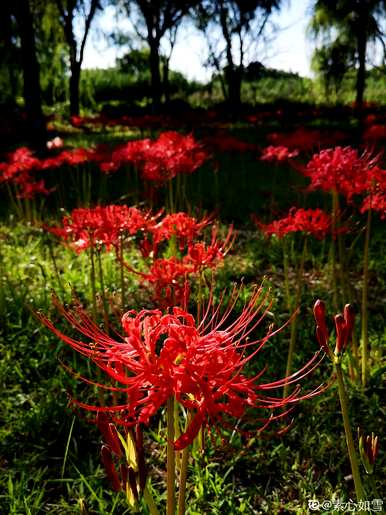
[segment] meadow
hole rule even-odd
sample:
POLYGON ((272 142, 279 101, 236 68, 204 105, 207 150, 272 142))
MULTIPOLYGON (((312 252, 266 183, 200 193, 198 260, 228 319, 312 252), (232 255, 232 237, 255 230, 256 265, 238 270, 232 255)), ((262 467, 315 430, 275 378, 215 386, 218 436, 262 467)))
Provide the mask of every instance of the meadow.
POLYGON ((0 373, 2 389, 0 400, 0 514, 105 514, 142 513, 235 514, 338 513, 343 511, 382 512, 385 432, 384 389, 384 303, 386 291, 385 198, 385 114, 370 107, 359 124, 351 108, 277 107, 266 105, 236 116, 219 111, 199 109, 184 113, 183 122, 178 116, 156 115, 74 117, 71 122, 55 115, 49 121, 50 143, 44 151, 34 152, 22 144, 2 147, 0 166, 0 373))

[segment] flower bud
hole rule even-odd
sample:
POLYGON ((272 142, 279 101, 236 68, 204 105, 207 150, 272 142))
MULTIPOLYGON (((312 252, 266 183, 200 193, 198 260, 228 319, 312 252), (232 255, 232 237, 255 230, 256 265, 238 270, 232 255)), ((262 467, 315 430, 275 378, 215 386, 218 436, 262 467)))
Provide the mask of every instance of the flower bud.
POLYGON ((324 302, 320 300, 317 300, 314 305, 313 311, 317 327, 316 328, 316 333, 319 344, 323 351, 329 354, 330 352, 328 345, 328 332, 325 320, 326 311, 324 302))
POLYGON ((334 317, 336 332, 336 341, 335 354, 340 354, 344 349, 346 345, 347 339, 347 328, 345 320, 342 314, 339 314, 334 317))
POLYGON ((107 445, 103 445, 101 449, 101 453, 102 461, 108 477, 113 487, 114 491, 121 491, 121 484, 118 476, 113 462, 111 449, 107 445))
POLYGON ((359 431, 359 447, 360 457, 367 474, 372 474, 374 469, 375 461, 378 453, 379 447, 379 443, 378 436, 375 436, 373 432, 371 435, 365 436, 359 431))

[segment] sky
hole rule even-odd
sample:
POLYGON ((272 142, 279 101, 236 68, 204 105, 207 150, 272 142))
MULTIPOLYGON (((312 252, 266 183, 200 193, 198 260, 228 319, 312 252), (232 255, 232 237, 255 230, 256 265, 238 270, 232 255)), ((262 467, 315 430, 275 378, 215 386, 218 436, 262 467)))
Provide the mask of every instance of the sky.
MULTIPOLYGON (((303 76, 311 76, 310 66, 312 50, 312 44, 306 34, 306 29, 310 19, 310 0, 283 0, 283 6, 279 12, 272 15, 271 20, 276 28, 275 32, 269 36, 270 43, 259 47, 256 51, 256 57, 252 54, 252 60, 258 60, 266 66, 298 73, 303 76)), ((91 30, 86 44, 83 68, 103 68, 114 66, 115 59, 127 52, 128 48, 119 48, 108 43, 105 35, 114 30, 117 25, 124 31, 132 30, 130 23, 125 19, 121 17, 117 20, 112 7, 106 9, 99 16, 91 30)), ((205 82, 210 78, 211 72, 203 66, 207 52, 206 41, 190 22, 184 22, 178 30, 177 41, 171 59, 170 65, 172 69, 182 72, 187 78, 205 82)))

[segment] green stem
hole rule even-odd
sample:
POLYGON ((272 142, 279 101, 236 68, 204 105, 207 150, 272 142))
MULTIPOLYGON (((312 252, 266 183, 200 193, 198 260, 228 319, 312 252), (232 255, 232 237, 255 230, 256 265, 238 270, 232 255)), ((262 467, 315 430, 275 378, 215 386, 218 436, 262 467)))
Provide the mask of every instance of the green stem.
POLYGON ((336 277, 337 279, 336 264, 336 253, 335 242, 337 223, 337 211, 338 195, 336 191, 332 191, 332 222, 331 226, 332 230, 331 241, 331 257, 332 279, 333 299, 334 309, 337 310, 338 308, 338 301, 337 282, 336 277))
POLYGON ((174 399, 171 395, 167 402, 167 515, 175 515, 175 452, 173 443, 175 437, 174 414, 174 399))
POLYGON ((94 321, 96 321, 97 317, 96 301, 95 270, 95 265, 94 252, 93 241, 91 241, 90 252, 91 271, 90 276, 91 289, 92 299, 92 309, 94 321))
POLYGON ((97 257, 99 273, 99 278, 100 282, 102 299, 103 307, 104 321, 105 329, 108 334, 109 330, 108 308, 108 306, 105 291, 104 282, 103 267, 102 265, 101 250, 97 250, 97 257))
MULTIPOLYGON (((307 240, 305 235, 303 245, 303 249, 299 266, 296 276, 297 281, 296 290, 295 302, 295 306, 298 307, 300 302, 302 290, 303 281, 304 273, 304 265, 306 253, 307 244, 307 240)), ((285 377, 291 376, 294 351, 296 339, 297 320, 297 316, 291 321, 290 336, 290 340, 288 352, 286 371, 285 377)), ((289 385, 285 384, 283 391, 283 398, 287 397, 289 385)))
MULTIPOLYGON (((182 454, 180 472, 179 487, 178 510, 178 515, 184 515, 185 511, 186 501, 186 488, 188 467, 190 451, 190 446, 188 445, 183 449, 182 454)), ((187 430, 191 422, 192 416, 190 410, 188 413, 185 430, 187 430)))
POLYGON ((185 515, 186 495, 186 490, 187 474, 189 458, 190 453, 189 450, 189 445, 183 449, 182 454, 180 474, 179 487, 178 511, 178 515, 185 515))
POLYGON ((287 242, 286 237, 284 237, 283 244, 283 262, 284 280, 284 284, 286 297, 287 307, 290 312, 291 309, 291 304, 292 304, 290 296, 289 281, 289 266, 288 259, 287 242))
POLYGON ((335 366, 338 384, 338 390, 345 433, 347 446, 350 462, 354 483, 357 501, 364 500, 365 495, 359 470, 359 466, 354 444, 354 442, 350 424, 348 409, 348 400, 343 377, 343 374, 340 361, 336 361, 335 366))
POLYGON ((143 491, 143 496, 146 504, 149 509, 151 515, 159 515, 159 512, 157 508, 153 497, 151 493, 146 485, 143 491))
POLYGON ((121 305, 123 310, 124 310, 126 303, 126 295, 125 280, 124 276, 123 255, 123 246, 124 240, 122 235, 119 242, 119 253, 120 271, 121 293, 121 305))
POLYGON ((368 377, 368 355, 369 351, 368 346, 369 346, 368 335, 368 291, 369 269, 369 248, 371 224, 371 207, 368 211, 366 227, 365 240, 363 264, 363 278, 362 301, 362 325, 361 329, 362 343, 361 353, 362 357, 362 384, 364 387, 367 383, 368 377))
POLYGON ((58 285, 59 288, 62 293, 63 297, 64 297, 65 292, 60 276, 57 264, 56 259, 52 246, 52 242, 48 239, 48 247, 49 253, 53 266, 56 278, 58 285))
POLYGON ((174 212, 173 192, 173 186, 172 179, 169 179, 168 184, 169 203, 169 212, 172 213, 174 212))

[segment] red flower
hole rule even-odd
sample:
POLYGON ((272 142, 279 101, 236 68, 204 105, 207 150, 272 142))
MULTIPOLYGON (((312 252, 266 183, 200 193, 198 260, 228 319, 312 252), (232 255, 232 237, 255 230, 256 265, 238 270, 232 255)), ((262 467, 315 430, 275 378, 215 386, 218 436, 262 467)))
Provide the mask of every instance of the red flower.
POLYGON ((263 153, 260 158, 261 160, 272 161, 282 162, 287 161, 292 158, 299 156, 299 151, 296 149, 292 151, 287 147, 283 146, 269 146, 263 149, 263 153))
POLYGON ((149 227, 149 231, 152 235, 153 243, 153 252, 156 253, 159 244, 175 236, 179 245, 181 251, 197 237, 205 226, 207 226, 212 220, 208 217, 199 221, 195 218, 183 212, 179 212, 167 215, 157 224, 152 227, 149 227))
POLYGON ((148 225, 154 223, 149 212, 143 212, 135 207, 130 207, 123 205, 109 205, 104 207, 100 206, 93 208, 78 208, 73 210, 70 216, 65 216, 62 221, 63 228, 53 227, 47 229, 59 237, 71 241, 73 246, 77 252, 84 250, 92 246, 99 246, 104 245, 108 248, 112 245, 117 245, 122 234, 133 236, 139 231, 144 231, 148 225))
POLYGON ((191 174, 207 160, 208 156, 199 143, 195 141, 192 135, 183 135, 173 131, 163 132, 155 141, 148 139, 134 141, 130 141, 126 145, 118 147, 112 154, 110 162, 102 163, 100 166, 103 171, 113 171, 119 168, 123 163, 131 163, 141 170, 142 176, 145 179, 161 183, 174 177, 179 174, 191 174))
POLYGON ((374 212, 375 211, 379 212, 381 219, 386 219, 386 192, 381 193, 377 193, 368 195, 363 201, 360 210, 361 214, 367 211, 371 208, 374 212))
MULTIPOLYGON (((259 382, 264 370, 251 378, 245 375, 245 367, 258 353, 269 339, 279 331, 271 329, 262 339, 251 338, 252 333, 264 318, 271 305, 260 289, 256 289, 239 317, 228 320, 239 295, 235 290, 224 313, 210 303, 201 322, 196 323, 193 316, 178 307, 165 314, 158 310, 129 311, 121 317, 124 336, 121 341, 116 341, 94 324, 79 305, 74 311, 68 311, 55 300, 55 304, 70 324, 87 338, 88 342, 75 340, 61 332, 44 315, 39 315, 40 320, 59 338, 78 352, 91 360, 115 382, 121 383, 122 387, 107 387, 126 396, 121 404, 106 406, 96 406, 77 401, 72 401, 82 408, 96 412, 110 413, 114 422, 130 426, 138 423, 149 424, 151 418, 172 396, 187 409, 193 411, 194 417, 186 431, 174 443, 176 449, 182 449, 191 443, 202 426, 212 427, 216 424, 224 424, 228 418, 242 418, 249 408, 263 408, 271 410, 291 405, 302 399, 317 395, 322 391, 322 387, 301 395, 299 385, 287 398, 267 396, 263 393, 286 385, 297 384, 319 364, 319 352, 297 372, 286 378, 268 383, 259 382), (245 354, 247 348, 252 350, 245 354)), ((266 419, 264 427, 275 417, 266 419)))
POLYGON ((368 152, 360 156, 356 150, 350 147, 341 147, 337 147, 323 150, 319 153, 314 155, 308 164, 304 173, 311 179, 310 189, 321 189, 325 191, 336 191, 344 195, 350 200, 353 195, 360 194, 366 191, 370 186, 374 173, 378 174, 377 169, 378 156, 372 157, 368 152))
POLYGON ((217 238, 217 227, 214 227, 212 231, 212 236, 211 243, 207 245, 206 243, 202 242, 191 243, 188 247, 188 252, 184 259, 184 263, 191 264, 194 268, 195 272, 199 272, 204 268, 214 268, 222 261, 233 245, 234 241, 233 227, 230 228, 224 241, 219 241, 217 238))
POLYGON ((1 171, 0 182, 12 181, 18 183, 23 183, 28 181, 30 172, 34 170, 38 170, 40 167, 40 161, 34 156, 32 151, 26 147, 20 147, 12 153, 8 154, 8 159, 6 163, 0 163, 0 173, 1 171))
POLYGON ((269 236, 273 234, 280 238, 292 232, 302 232, 313 236, 318 239, 324 239, 331 230, 331 217, 321 209, 305 209, 301 208, 297 209, 293 206, 287 216, 283 218, 266 225, 261 223, 257 220, 254 221, 264 233, 264 234, 269 236))
POLYGON ((152 287, 153 299, 157 306, 164 308, 177 305, 183 305, 189 293, 187 279, 189 275, 194 271, 194 267, 189 263, 182 262, 174 256, 169 258, 163 258, 155 259, 151 265, 147 273, 137 272, 142 278, 142 282, 148 282, 152 287))
POLYGON ((40 180, 35 182, 26 182, 22 184, 19 192, 17 195, 18 198, 23 199, 31 199, 37 194, 49 195, 54 189, 47 189, 43 179, 40 180))

